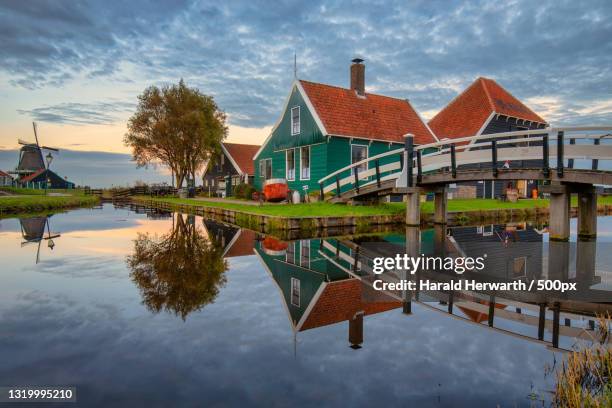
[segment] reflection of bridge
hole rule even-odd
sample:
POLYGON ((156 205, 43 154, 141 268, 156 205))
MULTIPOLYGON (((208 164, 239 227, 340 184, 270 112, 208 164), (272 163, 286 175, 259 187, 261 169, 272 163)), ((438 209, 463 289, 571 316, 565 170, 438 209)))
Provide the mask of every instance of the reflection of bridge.
POLYGON ((535 270, 528 276, 504 276, 504 271, 500 272, 499 263, 491 265, 483 272, 468 271, 461 275, 446 271, 434 270, 420 270, 414 275, 408 275, 403 271, 393 271, 378 275, 373 274, 373 258, 378 257, 394 257, 398 254, 450 256, 475 256, 492 251, 493 245, 487 246, 486 241, 475 239, 471 250, 464 242, 458 244, 443 226, 435 226, 430 249, 421 248, 422 233, 417 227, 406 227, 405 247, 389 242, 356 242, 348 240, 324 240, 319 254, 333 265, 349 275, 361 280, 364 285, 372 287, 376 280, 396 283, 403 279, 418 281, 447 282, 462 280, 474 280, 480 282, 510 282, 514 280, 556 279, 577 284, 578 292, 574 293, 523 291, 476 291, 472 290, 384 291, 388 296, 403 303, 404 313, 411 313, 413 301, 428 307, 477 324, 486 325, 491 329, 532 341, 549 342, 554 347, 559 347, 561 338, 591 340, 597 339, 594 314, 612 310, 610 292, 593 288, 602 279, 595 274, 595 242, 585 242, 574 244, 562 242, 530 242, 525 245, 507 249, 504 256, 510 260, 522 259, 527 254, 524 249, 529 249, 533 255, 542 250, 548 254, 548 264, 544 263, 542 258, 535 257, 536 264, 530 264, 535 270), (575 259, 575 266, 570 265, 570 258, 575 259))
POLYGON ((592 239, 596 234, 596 192, 593 185, 612 185, 612 171, 599 169, 599 160, 612 160, 612 144, 606 144, 612 134, 612 127, 592 126, 509 132, 446 140, 426 145, 413 146, 413 136, 407 135, 404 148, 391 151, 368 158, 338 170, 319 180, 321 198, 331 194, 331 202, 342 202, 375 198, 391 194, 402 194, 407 196, 406 225, 416 225, 420 223, 420 193, 426 191, 435 192, 435 223, 445 223, 447 218, 447 186, 452 183, 488 180, 540 180, 549 184, 542 189, 551 195, 550 210, 551 219, 550 228, 551 239, 564 241, 569 238, 569 200, 571 193, 579 193, 579 236, 592 239), (537 168, 533 168, 533 162, 540 164, 537 168), (515 163, 510 167, 505 163, 515 163))
POLYGON ((601 277, 596 275, 594 242, 570 243, 544 242, 539 231, 526 224, 504 226, 447 228, 439 224, 429 231, 407 226, 405 233, 385 235, 381 237, 331 238, 283 242, 270 237, 252 241, 256 254, 279 290, 294 333, 343 322, 348 322, 349 342, 354 349, 363 344, 363 326, 369 315, 402 308, 405 314, 411 314, 413 303, 494 331, 555 347, 566 348, 577 339, 592 340, 597 338, 596 313, 612 310, 609 291, 600 286, 601 277), (579 292, 570 294, 557 292, 452 290, 378 291, 373 289, 373 282, 378 279, 388 282, 397 282, 403 279, 443 282, 472 279, 479 282, 510 282, 516 280, 556 279, 577 283, 579 292), (415 275, 408 275, 403 271, 390 271, 380 275, 373 274, 373 257, 393 257, 397 254, 419 254, 456 257, 461 256, 480 256, 484 251, 495 255, 495 260, 491 260, 484 271, 467 271, 461 276, 452 271, 422 270, 415 275), (509 244, 495 234, 500 231, 512 231, 514 241, 509 244), (503 264, 511 266, 504 271, 503 264))

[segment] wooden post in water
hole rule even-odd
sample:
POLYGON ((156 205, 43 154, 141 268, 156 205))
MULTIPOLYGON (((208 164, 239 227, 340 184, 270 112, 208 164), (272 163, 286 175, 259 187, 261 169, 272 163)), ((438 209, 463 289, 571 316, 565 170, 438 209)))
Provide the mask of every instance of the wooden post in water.
POLYGON ((553 324, 552 343, 554 348, 558 348, 559 346, 559 334, 560 312, 560 307, 559 303, 555 303, 553 307, 553 324))
POLYGON ((435 190, 434 195, 434 204, 435 208, 434 217, 434 224, 447 224, 447 216, 448 196, 447 187, 443 186, 435 190))
MULTIPOLYGON (((406 254, 411 257, 417 257, 420 255, 421 241, 421 237, 420 228, 417 226, 407 226, 405 234, 406 244, 406 254)), ((404 290, 402 293, 403 300, 402 301, 404 314, 411 314, 411 310, 412 291, 404 290)), ((415 275, 409 275, 408 271, 403 271, 402 279, 409 280, 413 279, 415 275)))
POLYGON ((539 311, 538 332, 538 339, 543 341, 544 337, 545 321, 546 305, 542 302, 539 306, 539 311))
POLYGON ((582 240, 591 240, 596 238, 597 232, 597 195, 594 188, 592 187, 589 189, 578 193, 578 238, 582 240))
POLYGON ((550 241, 569 241, 570 229, 569 221, 570 215, 570 197, 571 195, 567 186, 565 185, 556 184, 556 185, 545 186, 550 193, 549 230, 550 241))
POLYGON ((406 183, 406 225, 411 226, 420 226, 420 188, 413 186, 413 173, 412 169, 413 161, 413 151, 414 147, 413 142, 413 135, 408 133, 405 137, 404 166, 406 166, 406 172, 407 176, 406 183))

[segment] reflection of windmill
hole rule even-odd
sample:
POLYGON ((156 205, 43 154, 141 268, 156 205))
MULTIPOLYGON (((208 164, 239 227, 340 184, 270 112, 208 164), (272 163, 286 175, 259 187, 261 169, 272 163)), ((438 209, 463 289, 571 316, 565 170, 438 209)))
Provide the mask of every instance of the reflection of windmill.
POLYGON ((20 150, 20 155, 18 165, 16 169, 13 173, 19 175, 20 177, 43 171, 47 169, 48 165, 45 164, 45 160, 49 163, 52 156, 48 154, 47 158, 43 158, 43 150, 59 152, 59 149, 45 146, 40 146, 37 131, 37 126, 35 122, 33 122, 33 127, 35 139, 35 143, 28 142, 21 139, 17 141, 22 146, 20 150))
POLYGON ((43 240, 47 240, 47 245, 52 251, 55 245, 53 239, 60 237, 60 233, 54 233, 52 234, 50 230, 49 217, 45 216, 40 217, 36 217, 20 219, 21 230, 22 236, 24 240, 21 244, 22 247, 29 244, 34 243, 38 244, 36 259, 36 264, 38 264, 40 259, 40 248, 43 240), (47 236, 45 236, 45 227, 47 230, 47 236))

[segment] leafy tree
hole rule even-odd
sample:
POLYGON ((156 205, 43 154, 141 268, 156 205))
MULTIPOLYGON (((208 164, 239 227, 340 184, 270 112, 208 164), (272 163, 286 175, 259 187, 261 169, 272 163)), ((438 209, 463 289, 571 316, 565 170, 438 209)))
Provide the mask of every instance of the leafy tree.
POLYGON ((185 177, 190 176, 195 179, 195 174, 202 169, 210 159, 221 153, 221 142, 227 135, 226 115, 220 110, 212 97, 201 93, 198 89, 187 87, 182 79, 177 85, 159 87, 153 86, 149 87, 140 95, 137 110, 128 121, 128 131, 123 142, 132 149, 132 154, 139 167, 159 162, 167 166, 173 171, 177 187, 181 187, 185 177))
POLYGON ((133 254, 127 257, 127 264, 131 271, 130 276, 140 290, 144 303, 148 309, 155 313, 165 310, 180 316, 184 321, 188 314, 201 308, 214 301, 225 281, 226 262, 223 258, 223 249, 219 243, 208 240, 189 217, 186 223, 182 214, 177 214, 172 231, 160 237, 140 233, 135 241, 133 254))

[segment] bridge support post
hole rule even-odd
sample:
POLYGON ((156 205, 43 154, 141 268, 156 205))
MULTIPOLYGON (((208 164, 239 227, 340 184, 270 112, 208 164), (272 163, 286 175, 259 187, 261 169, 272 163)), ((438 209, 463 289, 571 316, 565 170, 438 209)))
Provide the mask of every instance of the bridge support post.
POLYGON ((406 225, 411 226, 420 226, 420 189, 417 187, 407 188, 406 199, 406 225))
POLYGON ((551 241, 568 241, 570 233, 570 197, 571 195, 567 186, 563 185, 551 185, 549 189, 550 193, 549 236, 551 241))
MULTIPOLYGON (((407 226, 405 235, 406 243, 406 254, 410 257, 418 257, 421 251, 420 247, 421 235, 420 228, 416 226, 407 226)), ((413 295, 412 291, 408 290, 404 290, 402 294, 403 314, 412 314, 411 302, 413 295)), ((404 270, 402 273, 402 279, 409 280, 414 280, 416 275, 411 275, 408 271, 404 270)))
POLYGON ((434 217, 434 224, 447 224, 447 208, 448 200, 447 187, 442 188, 434 192, 434 204, 435 208, 434 217))
POLYGON ((591 240, 596 238, 597 231, 597 195, 593 187, 586 191, 578 193, 578 238, 582 240, 591 240))

